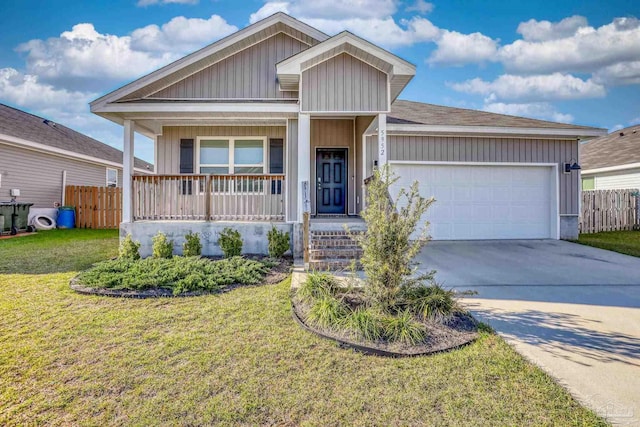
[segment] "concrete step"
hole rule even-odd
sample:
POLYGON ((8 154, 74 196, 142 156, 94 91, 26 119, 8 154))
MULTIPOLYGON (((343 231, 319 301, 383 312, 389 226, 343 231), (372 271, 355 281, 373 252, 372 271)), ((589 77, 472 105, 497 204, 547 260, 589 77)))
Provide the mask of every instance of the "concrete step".
MULTIPOLYGON (((309 264, 309 271, 333 271, 348 270, 351 264, 351 260, 337 259, 326 259, 328 260, 310 261, 309 264)), ((358 262, 358 268, 360 265, 358 262)))
POLYGON ((362 255, 362 251, 358 249, 313 249, 309 251, 309 258, 314 261, 319 260, 324 260, 333 259, 346 260, 359 259, 362 255))
POLYGON ((328 241, 320 240, 311 240, 310 245, 312 249, 321 249, 328 248, 326 249, 337 248, 345 248, 356 249, 360 246, 355 242, 351 240, 345 239, 336 239, 328 241))

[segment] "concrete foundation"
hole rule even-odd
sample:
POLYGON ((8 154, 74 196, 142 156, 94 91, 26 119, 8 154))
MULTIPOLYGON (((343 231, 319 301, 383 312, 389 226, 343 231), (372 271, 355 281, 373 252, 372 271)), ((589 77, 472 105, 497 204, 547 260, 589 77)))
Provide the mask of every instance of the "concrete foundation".
POLYGON ((578 216, 560 216, 560 239, 567 240, 574 240, 578 239, 579 233, 579 220, 578 216))
POLYGON ((267 234, 273 225, 282 232, 289 232, 291 237, 291 246, 293 254, 302 253, 302 241, 301 226, 296 229, 295 224, 279 222, 258 222, 194 221, 139 221, 131 223, 120 223, 120 238, 122 239, 130 233, 134 241, 140 242, 140 256, 145 257, 152 255, 152 238, 159 232, 166 234, 169 240, 173 240, 174 246, 174 254, 182 255, 182 246, 185 241, 184 236, 190 232, 199 234, 202 245, 202 254, 206 256, 221 256, 222 252, 217 242, 220 232, 227 227, 237 230, 241 233, 243 241, 243 254, 268 254, 268 241, 267 234), (297 237, 294 231, 298 231, 301 235, 297 237))

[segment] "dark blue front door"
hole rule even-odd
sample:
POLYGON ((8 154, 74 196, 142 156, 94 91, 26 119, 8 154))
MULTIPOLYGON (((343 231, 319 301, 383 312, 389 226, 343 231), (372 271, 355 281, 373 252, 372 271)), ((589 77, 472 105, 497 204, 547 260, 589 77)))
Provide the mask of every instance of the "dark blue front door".
POLYGON ((346 214, 346 187, 347 177, 346 165, 347 149, 317 149, 316 166, 316 198, 317 214, 346 214))

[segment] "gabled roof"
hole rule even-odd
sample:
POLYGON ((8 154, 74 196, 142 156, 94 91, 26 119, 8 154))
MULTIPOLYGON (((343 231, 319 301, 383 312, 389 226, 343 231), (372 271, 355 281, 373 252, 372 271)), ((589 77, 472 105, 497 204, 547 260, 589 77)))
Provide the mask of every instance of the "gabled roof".
MULTIPOLYGON (((4 136, 13 139, 22 140, 54 149, 49 151, 64 151, 95 159, 117 164, 121 166, 123 161, 123 152, 119 150, 60 124, 0 103, 0 141, 4 136)), ((135 168, 153 171, 153 165, 137 158, 134 163, 135 168)))
POLYGON ((387 117, 387 123, 402 125, 415 125, 484 127, 562 130, 576 131, 576 135, 600 136, 607 130, 593 127, 568 124, 507 115, 475 110, 443 106, 404 100, 396 100, 391 107, 391 111, 387 117))
POLYGON ((278 77, 282 90, 297 90, 301 73, 305 70, 342 53, 346 53, 388 74, 391 82, 391 100, 395 99, 406 85, 415 75, 416 69, 415 65, 376 45, 347 31, 344 31, 295 55, 282 61, 276 65, 278 77))
POLYGON ((278 12, 203 48, 97 99, 90 103, 92 112, 98 112, 100 107, 108 103, 123 102, 139 99, 154 93, 206 68, 211 65, 248 47, 276 34, 283 32, 311 46, 327 39, 327 35, 316 29, 282 12, 278 12))
POLYGON ((596 169, 618 167, 635 164, 635 167, 640 167, 640 125, 635 125, 630 127, 613 132, 605 136, 588 141, 580 146, 580 162, 583 173, 596 169))

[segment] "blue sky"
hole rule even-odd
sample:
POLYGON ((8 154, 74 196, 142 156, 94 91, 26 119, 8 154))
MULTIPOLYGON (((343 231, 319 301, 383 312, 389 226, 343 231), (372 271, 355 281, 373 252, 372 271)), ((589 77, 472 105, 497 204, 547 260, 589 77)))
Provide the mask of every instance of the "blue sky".
MULTIPOLYGON (((0 101, 59 122, 121 149, 122 132, 120 127, 89 113, 87 102, 276 11, 284 11, 330 34, 346 29, 386 48, 418 66, 417 74, 400 98, 606 128, 610 130, 640 123, 640 5, 637 0, 605 1, 471 1, 382 0, 266 1, 186 0, 46 1, 11 0, 3 2, 0 16, 0 101)), ((153 159, 152 146, 146 138, 139 138, 136 153, 147 160, 153 159)))

